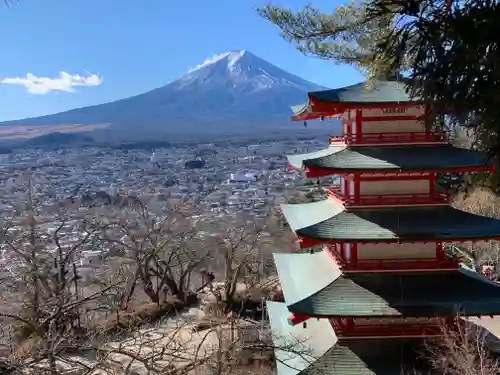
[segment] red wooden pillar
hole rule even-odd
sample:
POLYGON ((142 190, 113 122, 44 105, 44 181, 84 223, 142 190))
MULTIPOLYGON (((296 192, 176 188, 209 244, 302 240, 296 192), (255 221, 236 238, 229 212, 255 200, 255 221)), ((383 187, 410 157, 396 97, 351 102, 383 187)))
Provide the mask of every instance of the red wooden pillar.
POLYGON ((436 242, 436 259, 439 260, 443 260, 445 259, 444 246, 443 242, 436 242))
POLYGON ((437 178, 437 174, 435 173, 431 173, 429 177, 429 194, 431 197, 435 195, 435 187, 437 178))
POLYGON ((358 257, 357 251, 358 249, 358 244, 356 243, 352 243, 351 246, 351 262, 355 264, 357 263, 358 257))
POLYGON ((362 139, 362 109, 357 109, 356 112, 356 116, 355 120, 356 126, 356 141, 357 143, 361 143, 362 139))
POLYGON ((359 203, 360 195, 360 175, 358 174, 354 174, 353 178, 354 180, 354 193, 353 191, 354 197, 354 201, 357 203, 359 203))
POLYGON ((353 120, 346 119, 344 118, 342 122, 343 128, 343 136, 347 143, 351 143, 353 138, 352 137, 352 128, 353 120))
POLYGON ((341 181, 343 184, 344 197, 349 198, 352 194, 352 192, 350 190, 350 186, 349 181, 347 177, 348 176, 343 176, 342 178, 341 176, 341 181))

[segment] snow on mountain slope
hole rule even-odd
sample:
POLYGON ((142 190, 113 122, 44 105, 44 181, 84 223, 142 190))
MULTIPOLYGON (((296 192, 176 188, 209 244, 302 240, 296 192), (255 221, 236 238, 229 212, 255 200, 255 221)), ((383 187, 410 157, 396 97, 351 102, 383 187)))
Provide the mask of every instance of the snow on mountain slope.
POLYGON ((239 91, 243 88, 255 91, 272 89, 279 86, 286 86, 304 91, 310 91, 322 88, 317 85, 313 84, 289 73, 246 51, 240 51, 226 53, 216 56, 195 68, 190 70, 189 73, 175 82, 182 87, 186 85, 211 85, 214 89, 216 85, 232 83, 235 90, 239 91))
POLYGON ((99 105, 81 108, 46 116, 2 123, 0 125, 42 125, 111 123, 112 127, 127 128, 147 127, 152 130, 156 129, 161 130, 207 127, 212 129, 253 125, 269 126, 288 123, 291 113, 289 107, 305 100, 307 92, 324 88, 302 79, 275 66, 247 51, 242 50, 221 54, 210 59, 192 69, 185 75, 167 85, 136 96, 99 105))

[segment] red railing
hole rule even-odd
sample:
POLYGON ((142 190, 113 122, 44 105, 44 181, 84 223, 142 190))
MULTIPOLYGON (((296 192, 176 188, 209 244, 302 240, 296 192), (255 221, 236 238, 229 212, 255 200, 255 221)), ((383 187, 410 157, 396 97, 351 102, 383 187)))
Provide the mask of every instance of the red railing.
POLYGON ((302 314, 295 313, 291 313, 289 317, 288 318, 288 323, 293 326, 304 322, 311 318, 310 317, 310 316, 302 314))
POLYGON ((366 337, 389 336, 393 337, 404 336, 438 336, 443 334, 442 326, 430 323, 429 325, 420 324, 412 325, 403 323, 399 324, 398 323, 382 325, 367 325, 359 326, 355 325, 349 328, 336 325, 332 324, 337 335, 344 338, 355 337, 366 337))
POLYGON ((383 133, 352 134, 339 136, 330 136, 328 140, 330 145, 340 144, 355 145, 366 145, 392 143, 446 143, 447 137, 445 132, 385 132, 383 133))
POLYGON ((458 269, 460 265, 458 258, 445 252, 444 259, 428 258, 394 258, 372 259, 358 259, 355 261, 349 261, 343 258, 340 253, 331 246, 323 246, 323 250, 328 253, 339 268, 346 272, 381 272, 399 270, 410 270, 414 271, 425 270, 429 270, 458 269))
POLYGON ((327 191, 328 198, 329 197, 336 200, 348 206, 369 206, 392 205, 399 205, 403 206, 408 205, 421 205, 444 204, 449 203, 450 195, 446 193, 437 192, 432 194, 427 193, 409 194, 363 194, 358 197, 342 195, 338 187, 329 187, 327 191))
POLYGON ((438 260, 434 258, 393 258, 391 259, 365 260, 359 260, 356 262, 342 262, 345 264, 342 268, 346 271, 373 271, 406 270, 431 270, 454 269, 459 269, 459 261, 456 259, 450 258, 443 260, 438 260))
POLYGON ((336 186, 331 186, 327 188, 327 196, 339 202, 344 204, 345 202, 344 195, 341 193, 340 188, 339 186, 335 185, 336 186))

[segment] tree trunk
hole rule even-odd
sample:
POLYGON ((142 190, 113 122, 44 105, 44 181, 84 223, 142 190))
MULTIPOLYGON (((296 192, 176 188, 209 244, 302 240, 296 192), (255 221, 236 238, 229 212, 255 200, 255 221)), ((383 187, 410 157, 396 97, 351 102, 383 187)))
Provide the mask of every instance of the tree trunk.
POLYGON ((165 279, 165 283, 168 287, 171 294, 174 295, 178 296, 178 298, 182 300, 184 296, 180 295, 183 294, 177 283, 176 284, 175 280, 170 277, 167 276, 165 279))
POLYGON ((145 293, 150 299, 152 302, 157 303, 159 302, 158 298, 158 294, 155 291, 152 285, 152 283, 150 279, 146 279, 148 280, 143 280, 143 289, 145 293))
POLYGON ((49 353, 48 358, 50 373, 52 375, 59 375, 59 373, 57 369, 57 365, 55 355, 54 357, 53 353, 49 353))
POLYGON ((121 309, 126 310, 134 294, 140 274, 138 269, 135 273, 133 280, 130 285, 129 289, 127 293, 122 300, 120 304, 121 309))

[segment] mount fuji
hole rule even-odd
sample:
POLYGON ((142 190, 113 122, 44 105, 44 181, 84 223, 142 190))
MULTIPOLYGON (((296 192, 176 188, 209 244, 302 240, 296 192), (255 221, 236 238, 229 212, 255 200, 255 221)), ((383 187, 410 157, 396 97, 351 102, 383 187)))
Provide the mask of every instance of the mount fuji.
POLYGON ((220 54, 192 69, 185 75, 164 86, 139 95, 103 104, 75 109, 50 115, 0 123, 0 126, 61 126, 79 128, 83 126, 106 125, 106 131, 125 131, 175 133, 200 131, 224 131, 232 129, 255 131, 255 127, 274 128, 290 124, 290 106, 305 101, 307 91, 321 90, 325 88, 300 78, 279 68, 247 51, 242 50, 220 54))

